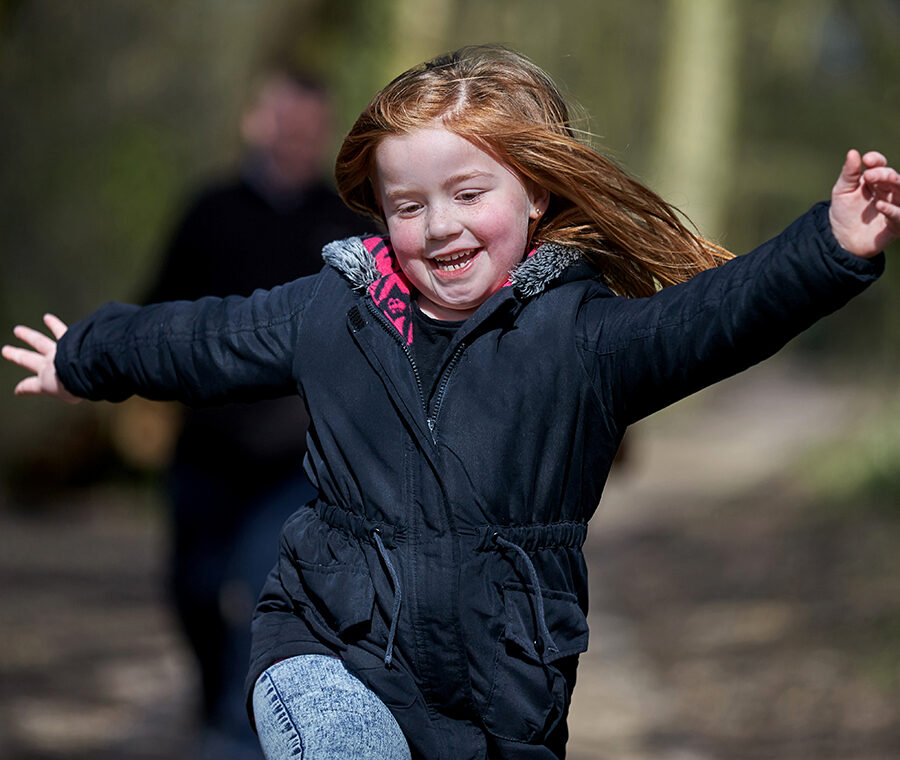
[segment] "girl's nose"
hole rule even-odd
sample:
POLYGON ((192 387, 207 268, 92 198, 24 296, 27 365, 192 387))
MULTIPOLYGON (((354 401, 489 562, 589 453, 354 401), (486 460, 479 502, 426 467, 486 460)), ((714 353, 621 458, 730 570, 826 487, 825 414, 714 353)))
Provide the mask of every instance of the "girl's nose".
POLYGON ((456 217, 451 208, 444 204, 438 204, 430 207, 428 211, 426 233, 429 239, 442 239, 456 234, 461 231, 462 225, 456 217))

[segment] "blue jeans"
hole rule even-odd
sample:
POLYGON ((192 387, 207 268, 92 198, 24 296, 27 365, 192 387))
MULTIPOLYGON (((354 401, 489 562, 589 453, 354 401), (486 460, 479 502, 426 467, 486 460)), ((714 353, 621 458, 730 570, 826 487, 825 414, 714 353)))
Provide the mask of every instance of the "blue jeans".
POLYGON ((377 696, 348 671, 340 659, 321 655, 302 655, 278 662, 265 671, 256 682, 253 695, 253 709, 260 742, 267 760, 347 760, 410 760, 410 751, 401 730, 388 709, 377 696))

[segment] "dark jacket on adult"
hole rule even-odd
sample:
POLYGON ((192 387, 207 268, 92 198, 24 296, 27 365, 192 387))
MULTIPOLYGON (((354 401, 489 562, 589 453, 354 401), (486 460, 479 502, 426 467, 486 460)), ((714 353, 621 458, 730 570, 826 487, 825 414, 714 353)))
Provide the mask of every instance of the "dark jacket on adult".
MULTIPOLYGON (((294 388, 289 396, 252 403, 235 403, 186 410, 166 480, 171 509, 170 591, 178 619, 199 667, 204 730, 222 733, 252 748, 258 744, 248 725, 239 718, 243 711, 242 688, 247 661, 239 656, 249 649, 252 605, 276 556, 278 530, 296 503, 307 499, 313 491, 299 467, 306 452, 307 411, 294 388), (248 604, 222 604, 225 598, 247 598, 248 604)), ((261 161, 249 155, 238 177, 224 179, 203 188, 186 208, 171 234, 158 276, 142 300, 147 303, 249 294, 317 273, 322 267, 321 249, 326 243, 365 231, 371 225, 345 207, 335 190, 320 180, 289 187, 275 187, 261 161)))
POLYGON ((336 653, 388 705, 420 758, 550 758, 564 755, 565 722, 578 657, 588 643, 586 565, 580 548, 626 425, 772 354, 794 335, 841 305, 879 275, 884 259, 864 260, 838 248, 823 204, 754 252, 645 299, 617 298, 575 252, 548 245, 538 250, 460 328, 447 351, 433 398, 425 399, 410 347, 409 290, 382 238, 345 241, 327 248, 324 272, 245 299, 214 299, 145 308, 111 305, 73 327, 60 343, 56 366, 65 386, 80 396, 118 400, 134 393, 199 403, 299 390, 312 417, 306 470, 319 489, 319 499, 297 511, 282 531, 281 556, 257 606, 249 687, 268 664, 301 653, 336 653))
MULTIPOLYGON (((323 182, 316 182, 302 188, 277 194, 269 189, 253 163, 249 162, 239 177, 214 183, 193 198, 172 233, 158 275, 143 299, 145 303, 198 299, 205 296, 249 295, 257 289, 267 289, 318 272, 322 266, 321 249, 328 242, 362 232, 370 226, 345 206, 334 190, 323 182)), ((233 404, 194 410, 186 416, 176 452, 175 466, 204 470, 227 483, 237 501, 251 503, 286 477, 295 474, 305 452, 306 409, 291 388, 291 397, 256 404, 233 404)), ((211 511, 198 503, 195 510, 199 519, 206 519, 211 511)))

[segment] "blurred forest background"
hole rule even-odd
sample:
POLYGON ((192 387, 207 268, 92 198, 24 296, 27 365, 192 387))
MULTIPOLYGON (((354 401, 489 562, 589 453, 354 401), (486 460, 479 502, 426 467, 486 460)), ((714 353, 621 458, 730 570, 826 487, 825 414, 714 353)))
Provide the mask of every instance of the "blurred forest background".
MULTIPOLYGON (((584 124, 602 149, 685 211, 703 233, 739 253, 770 237, 815 201, 827 196, 847 148, 878 148, 891 155, 900 143, 900 4, 893 0, 633 0, 629 2, 460 0, 214 0, 138 2, 1 0, 0 5, 0 148, 3 152, 0 180, 1 324, 37 324, 46 309, 71 322, 107 301, 137 299, 157 270, 162 246, 186 197, 202 183, 234 163, 239 152, 238 117, 259 68, 273 55, 287 55, 321 74, 332 86, 339 106, 339 139, 374 91, 400 71, 436 53, 472 42, 500 41, 517 48, 544 66, 585 109, 584 124)), ((34 484, 35 469, 49 468, 38 481, 48 487, 56 476, 87 479, 108 460, 88 461, 89 442, 70 440, 65 434, 115 436, 115 424, 104 406, 63 409, 45 402, 17 401, 8 393, 0 395, 5 434, 0 441, 0 465, 5 483, 34 484)), ((864 367, 866 376, 895 373, 900 355, 900 278, 894 269, 838 326, 825 325, 800 343, 828 348, 830 364, 864 367)), ((0 385, 11 389, 20 373, 3 363, 0 385)))
MULTIPOLYGON (((604 151, 684 210, 703 232, 739 253, 771 236, 812 203, 826 197, 847 148, 878 148, 891 155, 900 143, 900 4, 893 0, 633 0, 626 2, 507 0, 214 0, 137 2, 1 0, 0 5, 0 149, 3 153, 0 177, 1 324, 36 324, 46 309, 71 322, 107 300, 135 300, 156 271, 164 242, 189 192, 236 161, 239 147, 237 121, 257 71, 273 55, 288 55, 321 74, 332 86, 339 106, 339 139, 374 91, 400 71, 436 53, 472 42, 503 41, 536 59, 585 107, 585 124, 604 151)), ((69 440, 65 434, 110 436, 110 411, 101 406, 73 410, 35 401, 15 402, 8 392, 0 396, 5 435, 0 440, 0 467, 6 483, 35 484, 35 469, 49 468, 38 481, 46 487, 58 476, 85 480, 111 462, 90 459, 88 441, 69 440)), ((801 343, 828 347, 831 364, 865 367, 865 376, 896 372, 900 348, 900 278, 894 268, 877 288, 826 336, 827 324, 801 343)), ((20 373, 3 363, 0 387, 12 388, 20 373)))
MULTIPOLYGON (((523 52, 545 68, 584 109, 584 125, 602 150, 682 209, 705 235, 740 253, 772 236, 816 201, 827 198, 847 148, 879 149, 900 165, 900 2, 893 0, 339 0, 0 0, 0 321, 9 342, 15 323, 37 326, 48 309, 71 323, 106 301, 138 299, 159 266, 162 248, 187 198, 206 181, 227 172, 239 157, 238 119, 258 71, 270 58, 288 56, 320 74, 332 87, 339 113, 335 145, 375 91, 399 72, 430 56, 472 42, 503 42, 523 52)), ((900 270, 895 261, 877 287, 791 345, 785 358, 805 374, 878 399, 874 412, 860 415, 806 448, 794 470, 811 502, 830 502, 840 514, 876 515, 878 530, 897 536, 900 514, 900 270)), ((23 373, 5 362, 0 367, 0 512, 31 514, 90 500, 97 487, 115 483, 117 509, 159 512, 158 478, 171 436, 171 409, 85 404, 72 408, 42 400, 13 398, 12 389, 23 373)), ((890 695, 900 695, 900 615, 895 601, 877 617, 877 669, 890 695)), ((832 757, 828 752, 751 754, 744 744, 699 757, 832 757)), ((885 747, 900 748, 896 725, 886 730, 885 747)), ((596 556, 630 560, 622 546, 596 556)), ((874 750, 869 754, 844 753, 833 757, 888 757, 874 750)), ((7 564, 19 556, 6 538, 7 564)), ((628 587, 624 571, 605 568, 628 587)), ((897 591, 897 562, 887 572, 897 591)), ((20 757, 62 757, 49 751, 20 757)))

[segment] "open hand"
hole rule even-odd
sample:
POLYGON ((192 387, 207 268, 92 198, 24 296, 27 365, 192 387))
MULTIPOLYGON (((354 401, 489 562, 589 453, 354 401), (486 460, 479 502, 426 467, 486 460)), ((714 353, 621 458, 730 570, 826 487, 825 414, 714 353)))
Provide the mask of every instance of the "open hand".
POLYGON ((66 390, 58 378, 54 364, 57 342, 67 331, 67 325, 54 315, 47 313, 44 317, 44 322, 54 336, 55 340, 41 332, 25 326, 16 326, 13 331, 15 336, 35 350, 7 345, 2 346, 2 356, 6 359, 35 373, 18 383, 14 390, 16 395, 45 395, 55 397, 72 404, 82 400, 66 390))
POLYGON ((832 190, 832 202, 829 213, 832 231, 839 244, 848 251, 862 257, 870 257, 877 254, 900 236, 900 174, 888 166, 886 158, 874 150, 861 156, 857 150, 849 150, 840 175, 832 190))

